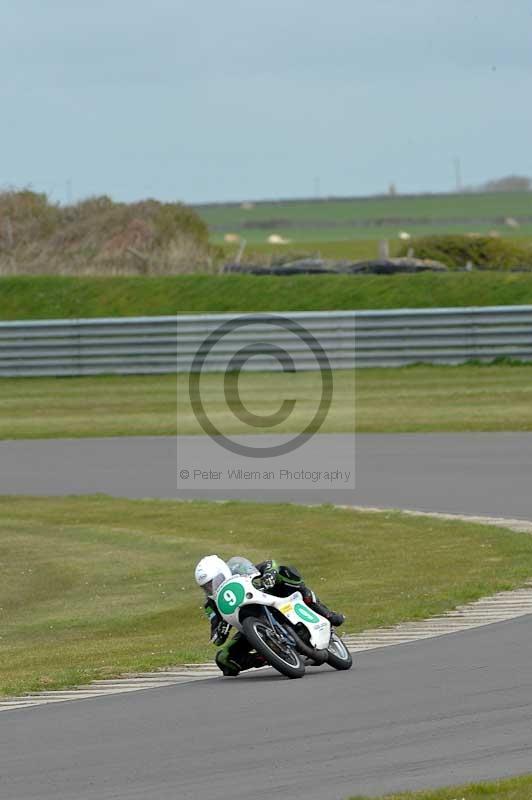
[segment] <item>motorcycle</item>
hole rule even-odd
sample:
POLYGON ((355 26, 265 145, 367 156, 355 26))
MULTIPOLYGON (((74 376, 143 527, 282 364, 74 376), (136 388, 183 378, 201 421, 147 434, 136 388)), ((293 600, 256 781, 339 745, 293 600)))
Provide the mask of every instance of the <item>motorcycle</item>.
POLYGON ((231 576, 215 587, 215 601, 218 609, 225 622, 242 632, 251 646, 277 671, 289 678, 299 678, 304 675, 306 666, 318 666, 326 663, 338 670, 349 670, 352 665, 352 657, 341 639, 332 628, 329 621, 309 608, 305 603, 300 592, 296 591, 288 597, 278 597, 264 592, 260 586, 259 572, 231 576))

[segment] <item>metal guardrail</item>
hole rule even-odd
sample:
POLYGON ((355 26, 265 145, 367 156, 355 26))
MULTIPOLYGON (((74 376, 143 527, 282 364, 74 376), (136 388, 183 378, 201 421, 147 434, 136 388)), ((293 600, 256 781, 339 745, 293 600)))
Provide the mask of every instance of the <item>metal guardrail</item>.
MULTIPOLYGON (((198 349, 206 355, 204 371, 224 370, 237 350, 260 341, 275 347, 285 347, 291 355, 296 369, 316 369, 319 365, 307 339, 295 337, 292 332, 260 321, 260 314, 256 325, 242 327, 225 337, 207 354, 204 341, 208 334, 235 315, 192 315, 188 316, 0 322, 0 376, 56 376, 124 373, 141 374, 169 373, 189 370, 198 349)), ((489 361, 502 357, 532 362, 532 306, 501 307, 424 309, 380 311, 304 312, 280 314, 307 330, 321 345, 334 369, 358 367, 398 366, 421 362, 447 364, 458 364, 470 360, 489 361)), ((247 362, 247 369, 280 370, 280 363, 268 355, 257 355, 247 362)))

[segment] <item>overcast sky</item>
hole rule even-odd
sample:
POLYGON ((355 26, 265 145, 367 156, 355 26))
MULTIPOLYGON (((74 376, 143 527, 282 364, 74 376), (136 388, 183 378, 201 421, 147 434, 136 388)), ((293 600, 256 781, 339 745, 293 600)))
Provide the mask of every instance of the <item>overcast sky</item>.
POLYGON ((278 0, 148 0, 43 0, 19 0, 3 6, 0 60, 1 110, 1 186, 30 186, 62 202, 100 193, 128 201, 146 197, 193 202, 326 195, 365 195, 386 191, 391 180, 401 192, 452 190, 455 182, 453 159, 459 157, 464 183, 474 184, 510 173, 532 174, 532 0, 278 0))

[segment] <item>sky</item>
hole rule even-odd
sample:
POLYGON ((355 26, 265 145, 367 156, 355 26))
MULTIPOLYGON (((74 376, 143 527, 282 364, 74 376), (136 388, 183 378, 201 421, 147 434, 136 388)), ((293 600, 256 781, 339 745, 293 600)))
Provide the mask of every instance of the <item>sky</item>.
POLYGON ((192 203, 314 196, 361 196, 386 192, 392 181, 401 193, 452 191, 456 184, 456 162, 458 158, 463 185, 473 185, 512 173, 532 175, 532 0, 267 0, 148 0, 83 0, 18 0, 3 6, 0 58, 0 188, 31 187, 62 203, 102 194, 127 202, 148 197, 192 203))

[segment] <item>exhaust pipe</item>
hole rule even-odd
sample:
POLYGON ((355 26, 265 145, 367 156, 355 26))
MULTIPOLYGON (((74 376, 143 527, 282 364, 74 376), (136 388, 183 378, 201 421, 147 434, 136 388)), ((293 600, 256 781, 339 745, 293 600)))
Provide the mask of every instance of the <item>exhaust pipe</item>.
POLYGON ((328 654, 328 650, 314 648, 308 645, 300 638, 296 632, 292 629, 290 632, 296 642, 297 648, 300 653, 313 661, 317 664, 321 665, 327 661, 328 654))

